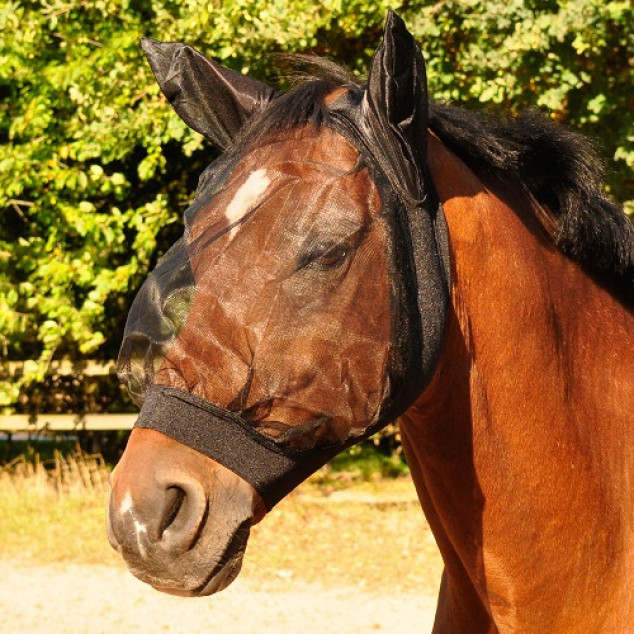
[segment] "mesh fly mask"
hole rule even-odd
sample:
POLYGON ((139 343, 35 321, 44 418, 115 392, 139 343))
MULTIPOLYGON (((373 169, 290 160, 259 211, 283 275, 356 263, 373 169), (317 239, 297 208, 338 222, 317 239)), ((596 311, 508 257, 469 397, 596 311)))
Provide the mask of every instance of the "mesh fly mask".
MULTIPOLYGON (((246 134, 203 174, 195 200, 185 214, 185 235, 167 252, 138 293, 129 315, 119 359, 119 372, 141 410, 136 426, 154 429, 216 460, 251 484, 269 508, 340 451, 376 432, 411 406, 430 380, 442 347, 449 296, 448 240, 443 214, 426 167, 427 103, 424 65, 420 51, 398 17, 391 13, 365 89, 351 88, 328 105, 318 128, 308 121, 292 125, 282 134, 265 136, 250 144, 246 134)), ((144 48, 163 91, 185 121, 223 149, 247 122, 256 130, 259 118, 283 111, 286 97, 217 65, 186 45, 145 42, 144 48)))

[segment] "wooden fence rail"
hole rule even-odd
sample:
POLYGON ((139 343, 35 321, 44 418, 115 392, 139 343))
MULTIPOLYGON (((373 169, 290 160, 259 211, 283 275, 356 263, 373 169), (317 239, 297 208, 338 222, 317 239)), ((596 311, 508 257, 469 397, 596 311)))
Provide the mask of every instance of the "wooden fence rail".
MULTIPOLYGON (((73 414, 55 414, 39 413, 35 416, 22 414, 0 415, 0 432, 23 432, 72 431, 87 430, 94 431, 127 430, 132 428, 137 418, 137 414, 97 414, 89 413, 81 415, 73 414)), ((52 362, 48 369, 48 374, 60 376, 104 376, 116 373, 116 361, 97 361, 89 360, 78 362, 73 362, 64 360, 52 362)), ((0 367, 11 376, 21 375, 27 367, 35 362, 26 360, 4 364, 0 367)))
POLYGON ((12 415, 0 415, 0 432, 35 432, 39 433, 49 431, 78 431, 82 430, 101 431, 127 430, 132 428, 137 418, 136 414, 87 414, 80 416, 72 414, 39 414, 35 417, 24 415, 10 414, 12 415))

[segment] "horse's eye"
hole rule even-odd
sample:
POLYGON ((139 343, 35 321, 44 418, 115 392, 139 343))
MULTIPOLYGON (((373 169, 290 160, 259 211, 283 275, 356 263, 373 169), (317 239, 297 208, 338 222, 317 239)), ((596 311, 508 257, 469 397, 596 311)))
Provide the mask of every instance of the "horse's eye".
POLYGON ((328 244, 320 245, 314 249, 302 259, 300 268, 314 267, 322 269, 333 269, 343 264, 350 252, 350 245, 345 244, 328 244))

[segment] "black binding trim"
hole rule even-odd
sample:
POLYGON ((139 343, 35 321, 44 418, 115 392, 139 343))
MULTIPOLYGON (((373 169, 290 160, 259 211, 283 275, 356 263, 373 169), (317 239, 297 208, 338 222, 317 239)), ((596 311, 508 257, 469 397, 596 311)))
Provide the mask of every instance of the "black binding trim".
POLYGON ((149 390, 135 427, 155 430, 213 459, 245 480, 256 490, 269 510, 303 481, 344 449, 376 431, 374 427, 361 437, 356 437, 344 443, 307 450, 300 450, 276 444, 273 440, 259 433, 236 413, 228 411, 192 394, 176 388, 154 385, 149 390))

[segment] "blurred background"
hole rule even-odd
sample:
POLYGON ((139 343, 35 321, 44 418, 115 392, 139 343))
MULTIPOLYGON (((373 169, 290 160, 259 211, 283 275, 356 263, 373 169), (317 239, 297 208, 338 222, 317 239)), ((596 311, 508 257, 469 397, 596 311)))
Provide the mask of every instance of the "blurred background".
MULTIPOLYGON (((128 308, 144 277, 182 230, 181 216, 191 199, 200 173, 216 155, 215 150, 185 126, 166 104, 140 51, 140 37, 185 41, 229 67, 283 88, 287 81, 276 65, 277 53, 308 52, 331 58, 362 77, 380 39, 388 6, 399 12, 420 44, 427 64, 430 95, 436 100, 508 117, 531 107, 592 138, 606 165, 607 192, 630 213, 634 212, 634 8, 630 1, 582 0, 416 0, 396 2, 377 0, 234 0, 206 2, 195 0, 70 0, 4 1, 0 6, 0 420, 1 505, 0 554, 46 561, 110 562, 102 526, 107 474, 123 449, 136 411, 116 379, 114 364, 128 308), (79 515, 83 521, 65 525, 79 515)), ((305 517, 324 517, 314 501, 345 488, 360 492, 336 521, 344 522, 360 499, 378 499, 373 520, 392 543, 410 522, 427 531, 406 476, 396 425, 361 447, 352 449, 312 479, 303 502, 288 516, 284 531, 305 531, 305 517)), ((391 557, 384 542, 377 552, 393 561, 394 580, 434 592, 440 564, 432 549, 417 562, 427 570, 410 575, 396 563, 417 550, 398 542, 391 557)), ((372 551, 341 566, 344 580, 355 578, 360 564, 373 584, 385 570, 371 571, 372 551)), ((275 550, 273 536, 283 529, 273 524, 261 550, 275 550)), ((362 503, 350 526, 365 524, 366 507, 362 503)), ((272 555, 275 570, 300 570, 272 555)), ((321 553, 311 565, 320 570, 321 553)))

